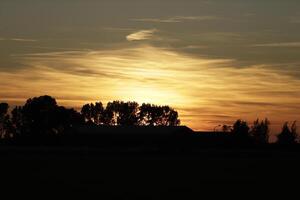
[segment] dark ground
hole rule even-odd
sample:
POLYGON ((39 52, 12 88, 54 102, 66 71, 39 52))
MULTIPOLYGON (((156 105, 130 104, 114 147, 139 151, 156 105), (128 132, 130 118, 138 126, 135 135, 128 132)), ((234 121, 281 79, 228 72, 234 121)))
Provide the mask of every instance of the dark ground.
POLYGON ((294 194, 298 195, 300 176, 300 151, 295 149, 269 148, 265 149, 241 148, 205 148, 189 152, 170 152, 148 151, 142 152, 134 149, 115 152, 98 148, 78 147, 10 147, 0 147, 1 192, 12 196, 16 195, 29 196, 35 195, 41 199, 48 197, 58 198, 63 196, 70 197, 88 197, 95 196, 99 199, 200 199, 205 196, 216 197, 235 197, 242 199, 249 197, 259 197, 263 195, 278 195, 282 193, 287 200, 294 194))

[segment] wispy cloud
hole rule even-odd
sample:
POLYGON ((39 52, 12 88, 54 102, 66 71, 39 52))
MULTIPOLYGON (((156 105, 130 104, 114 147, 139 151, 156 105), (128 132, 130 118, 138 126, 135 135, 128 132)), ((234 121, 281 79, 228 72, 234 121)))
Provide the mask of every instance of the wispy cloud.
POLYGON ((250 45, 253 47, 300 47, 300 42, 282 42, 280 43, 270 43, 260 44, 250 45))
POLYGON ((176 17, 162 18, 147 18, 135 19, 131 19, 131 21, 144 22, 162 23, 178 23, 186 21, 200 21, 215 20, 219 19, 218 17, 214 16, 174 16, 176 17))
POLYGON ((153 37, 155 32, 157 32, 157 29, 151 29, 149 30, 141 30, 130 34, 126 36, 126 39, 129 41, 133 41, 148 40, 152 38, 153 37))
POLYGON ((37 42, 37 40, 31 39, 17 38, 13 38, 10 40, 14 41, 23 42, 37 42))
POLYGON ((32 39, 18 38, 0 38, 0 41, 8 41, 23 42, 36 42, 39 40, 32 39))
MULTIPOLYGON (((62 48, 58 47, 42 46, 31 46, 27 45, 29 46, 25 46, 32 49, 40 49, 52 51, 74 51, 72 52, 81 51, 88 51, 91 49, 77 48, 62 48)), ((15 56, 15 54, 11 54, 11 56, 15 56)))
POLYGON ((188 45, 181 48, 184 49, 189 50, 200 49, 204 49, 208 48, 208 46, 202 45, 188 45))
POLYGON ((132 31, 136 30, 132 28, 127 28, 113 27, 103 27, 103 30, 108 31, 116 32, 114 31, 119 32, 125 32, 132 31))
POLYGON ((266 117, 271 116, 274 123, 284 120, 300 120, 298 115, 300 96, 295 94, 300 93, 300 80, 288 75, 264 66, 251 66, 239 69, 232 67, 235 60, 225 59, 215 59, 204 57, 195 57, 174 51, 174 49, 159 48, 147 45, 141 45, 133 47, 126 47, 115 50, 85 51, 62 51, 46 53, 27 54, 22 56, 16 56, 15 60, 28 67, 19 71, 9 72, 0 72, 0 76, 2 83, 0 94, 3 100, 12 97, 26 98, 37 95, 48 94, 57 97, 64 105, 77 106, 86 102, 98 100, 105 102, 116 99, 125 100, 135 100, 139 102, 148 102, 160 104, 169 104, 179 110, 183 123, 197 129, 208 129, 220 123, 233 121, 238 117, 252 120, 258 117, 266 117), (213 116, 218 113, 218 117, 213 116))

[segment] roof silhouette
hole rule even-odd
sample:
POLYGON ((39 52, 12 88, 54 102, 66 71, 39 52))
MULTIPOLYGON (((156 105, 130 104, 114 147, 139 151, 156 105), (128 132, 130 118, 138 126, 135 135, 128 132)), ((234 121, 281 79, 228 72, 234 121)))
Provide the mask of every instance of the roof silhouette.
POLYGON ((112 135, 116 136, 121 135, 141 135, 145 136, 150 135, 154 135, 167 136, 181 134, 191 134, 195 132, 187 126, 83 126, 76 129, 76 133, 80 135, 82 134, 87 135, 112 135))

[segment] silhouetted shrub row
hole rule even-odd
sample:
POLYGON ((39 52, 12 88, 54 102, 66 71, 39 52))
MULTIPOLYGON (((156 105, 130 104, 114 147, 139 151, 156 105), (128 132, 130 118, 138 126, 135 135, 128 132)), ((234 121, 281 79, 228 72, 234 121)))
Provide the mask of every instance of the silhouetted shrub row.
POLYGON ((178 113, 173 109, 168 106, 159 106, 147 104, 140 106, 135 102, 125 102, 119 101, 109 102, 105 109, 101 102, 87 104, 83 106, 80 113, 73 109, 68 109, 58 105, 55 99, 49 96, 42 96, 40 97, 35 97, 27 100, 24 106, 18 106, 13 109, 10 116, 8 112, 9 105, 6 103, 0 103, 0 134, 1 138, 10 138, 14 136, 22 136, 33 135, 36 137, 43 137, 46 135, 55 135, 64 133, 70 130, 75 126, 79 126, 85 124, 108 125, 116 125, 129 126, 133 125, 154 126, 162 125, 163 126, 176 126, 180 124, 180 120, 178 118, 178 113))

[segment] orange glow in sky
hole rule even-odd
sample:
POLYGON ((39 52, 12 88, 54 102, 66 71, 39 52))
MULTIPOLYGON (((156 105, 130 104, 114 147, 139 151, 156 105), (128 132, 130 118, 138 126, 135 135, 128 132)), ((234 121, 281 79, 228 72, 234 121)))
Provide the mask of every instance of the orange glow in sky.
POLYGON ((237 69, 232 67, 234 60, 200 58, 174 52, 170 50, 145 45, 115 50, 84 52, 57 52, 26 55, 17 58, 32 70, 23 70, 12 73, 0 73, 1 80, 6 83, 1 93, 5 100, 25 101, 26 98, 47 94, 55 96, 61 104, 72 107, 78 107, 86 102, 99 101, 106 102, 114 100, 136 101, 140 103, 147 102, 165 105, 170 105, 179 111, 182 123, 198 130, 210 130, 218 124, 230 123, 238 118, 253 120, 258 117, 269 117, 274 121, 280 121, 284 119, 294 120, 300 117, 295 110, 298 106, 300 94, 295 91, 300 91, 300 81, 291 79, 289 75, 279 74, 275 71, 264 66, 250 66, 246 68, 237 69), (59 66, 59 68, 52 67, 50 66, 59 66), (286 91, 282 95, 281 91, 286 91), (277 94, 271 96, 271 93, 277 94))
POLYGON ((115 100, 133 101, 173 106, 178 111, 183 125, 187 125, 196 130, 213 130, 218 124, 231 124, 239 118, 252 122, 257 118, 270 118, 273 132, 278 131, 284 121, 300 120, 300 50, 300 16, 299 11, 300 1, 263 1, 259 0, 239 1, 200 0, 195 1, 177 0, 125 0, 74 1, 70 0, 51 1, 45 0, 34 1, 4 0, 0 2, 0 101, 6 101, 13 106, 23 104, 27 98, 48 94, 56 98, 61 105, 78 108, 88 102, 100 101, 104 103, 115 100))

